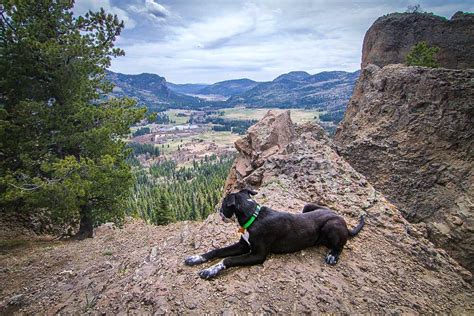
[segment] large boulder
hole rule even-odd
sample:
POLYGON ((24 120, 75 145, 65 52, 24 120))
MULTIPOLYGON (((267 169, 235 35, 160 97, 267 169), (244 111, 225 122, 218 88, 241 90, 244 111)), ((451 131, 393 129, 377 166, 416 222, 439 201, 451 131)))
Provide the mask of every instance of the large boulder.
POLYGON ((428 237, 438 246, 442 247, 467 268, 474 271, 474 188, 473 184, 474 152, 474 70, 452 70, 392 65, 382 68, 369 64, 362 72, 344 118, 335 135, 335 140, 340 152, 356 170, 365 175, 371 183, 401 210, 408 220, 426 225, 428 237))
POLYGON ((261 182, 263 178, 263 168, 256 172, 255 171, 260 168, 269 157, 275 154, 282 154, 286 152, 288 147, 295 135, 293 124, 290 117, 290 111, 281 111, 271 110, 256 124, 250 127, 246 136, 236 141, 235 146, 238 152, 238 158, 232 167, 230 175, 225 188, 238 187, 242 187, 248 184, 254 186, 258 186, 261 182))
POLYGON ((437 59, 441 66, 447 68, 474 68, 474 14, 458 12, 449 20, 442 17, 426 13, 395 13, 383 16, 376 20, 366 33, 363 44, 362 59, 362 69, 369 64, 374 64, 380 67, 391 64, 404 63, 406 56, 413 46, 421 41, 425 41, 429 44, 438 46, 440 50, 437 55, 437 59))

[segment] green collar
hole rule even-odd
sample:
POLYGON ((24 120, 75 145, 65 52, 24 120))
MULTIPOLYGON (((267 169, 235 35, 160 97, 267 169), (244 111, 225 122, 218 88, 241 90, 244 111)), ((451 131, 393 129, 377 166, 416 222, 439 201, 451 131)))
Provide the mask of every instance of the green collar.
POLYGON ((251 217, 242 227, 244 229, 248 229, 246 228, 250 227, 257 217, 260 211, 261 207, 261 206, 257 204, 256 210, 254 212, 251 217))

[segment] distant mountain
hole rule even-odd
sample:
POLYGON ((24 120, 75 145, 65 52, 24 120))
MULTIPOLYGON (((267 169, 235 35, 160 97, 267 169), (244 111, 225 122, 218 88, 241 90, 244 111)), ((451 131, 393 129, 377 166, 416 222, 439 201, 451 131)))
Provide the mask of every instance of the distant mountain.
POLYGON ((209 84, 177 84, 169 82, 166 83, 166 84, 170 90, 171 90, 177 93, 184 94, 200 94, 199 91, 211 85, 209 84))
POLYGON ((231 106, 235 106, 239 105, 258 108, 267 107, 292 108, 325 108, 329 110, 344 109, 350 98, 357 79, 359 75, 359 71, 351 73, 340 71, 323 72, 313 75, 301 71, 297 71, 281 75, 272 81, 260 83, 251 89, 241 94, 232 96, 226 103, 231 106))
POLYGON ((153 111, 157 111, 172 108, 198 109, 242 106, 258 108, 272 107, 285 108, 323 108, 329 110, 330 112, 344 110, 352 93, 356 81, 359 75, 359 71, 351 73, 342 71, 323 72, 313 75, 303 71, 294 71, 279 76, 270 82, 258 82, 248 79, 227 80, 210 85, 202 84, 176 84, 167 82, 165 78, 155 74, 148 74, 130 75, 108 72, 107 76, 115 85, 112 95, 119 96, 126 96, 134 98, 138 101, 139 105, 146 106, 153 111), (202 96, 213 96, 205 100, 202 96), (193 95, 201 95, 201 98, 194 97, 193 95))
POLYGON ((219 95, 227 97, 243 93, 251 89, 256 86, 258 82, 248 79, 236 79, 234 80, 229 80, 215 83, 200 90, 195 94, 208 95, 219 95))
POLYGON ((311 76, 310 74, 304 71, 293 71, 286 74, 282 74, 272 81, 275 82, 295 81, 302 81, 311 76))
POLYGON ((200 107, 203 101, 197 98, 174 92, 168 86, 165 78, 154 74, 145 73, 137 75, 129 75, 107 71, 107 77, 115 86, 111 95, 120 97, 125 96, 136 99, 139 105, 146 107, 153 111, 157 111, 169 108, 195 108, 200 107))

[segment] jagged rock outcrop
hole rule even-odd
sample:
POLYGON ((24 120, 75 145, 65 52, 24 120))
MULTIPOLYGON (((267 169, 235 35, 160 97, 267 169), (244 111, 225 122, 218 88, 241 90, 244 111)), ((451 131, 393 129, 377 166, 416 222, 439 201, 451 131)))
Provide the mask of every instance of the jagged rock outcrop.
POLYGON ((404 63, 406 56, 413 46, 422 41, 438 46, 440 50, 436 57, 441 67, 450 68, 474 68, 474 14, 470 13, 457 12, 450 20, 429 13, 395 13, 383 16, 376 20, 366 33, 363 44, 362 59, 362 69, 371 63, 381 67, 391 64, 404 63))
POLYGON ((269 157, 276 154, 285 154, 288 146, 295 136, 294 126, 290 118, 290 112, 288 111, 282 113, 274 110, 267 113, 260 123, 250 127, 246 136, 236 141, 235 146, 239 154, 238 158, 232 168, 228 177, 228 180, 225 186, 227 191, 237 188, 242 188, 248 184, 255 186, 259 186, 263 179, 265 169, 261 168, 269 157))
POLYGON ((235 242, 239 238, 236 223, 223 223, 215 213, 204 222, 183 222, 157 227, 134 221, 126 223, 124 229, 100 230, 95 238, 80 242, 59 242, 50 247, 29 248, 28 254, 0 254, 0 275, 0 313, 15 312, 56 314, 80 313, 181 314, 276 313, 285 314, 318 313, 357 314, 378 313, 451 313, 455 314, 468 313, 474 309, 474 293, 469 281, 473 277, 443 250, 437 249, 425 237, 425 231, 408 223, 393 206, 341 157, 333 150, 331 142, 318 125, 293 126, 288 113, 271 112, 253 128, 250 135, 238 143, 241 149, 236 165, 244 158, 250 169, 240 181, 228 182, 230 188, 254 183, 252 175, 259 173, 257 202, 278 210, 301 212, 303 205, 309 202, 325 203, 343 216, 351 227, 355 225, 361 212, 367 213, 367 224, 357 237, 348 242, 337 265, 331 267, 323 262, 328 249, 315 247, 291 254, 272 255, 261 265, 228 269, 214 280, 206 281, 198 278, 198 271, 214 263, 193 267, 184 266, 183 257, 235 242))
POLYGON ((362 72, 344 118, 335 135, 335 140, 340 152, 354 168, 366 176, 368 180, 401 210, 406 218, 415 222, 424 222, 428 236, 437 246, 442 247, 467 268, 474 270, 474 128, 474 70, 452 70, 392 65, 381 68, 370 64, 362 72))

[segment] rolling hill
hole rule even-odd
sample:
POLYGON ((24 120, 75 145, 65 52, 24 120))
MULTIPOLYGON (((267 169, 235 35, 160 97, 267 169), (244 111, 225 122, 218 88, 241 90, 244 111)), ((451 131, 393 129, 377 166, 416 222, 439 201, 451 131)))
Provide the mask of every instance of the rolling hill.
POLYGON ((222 95, 220 96, 230 97, 234 95, 238 95, 244 93, 259 84, 258 82, 248 79, 237 79, 233 80, 229 80, 215 83, 200 90, 199 90, 198 94, 207 95, 222 95))
POLYGON ((174 92, 181 94, 187 94, 191 95, 196 94, 200 94, 200 91, 205 88, 210 86, 210 84, 193 84, 189 83, 183 84, 177 84, 169 82, 166 82, 167 87, 174 92))

